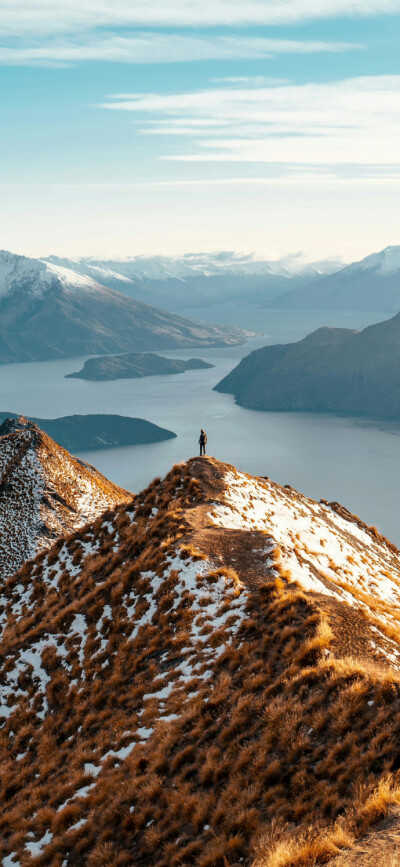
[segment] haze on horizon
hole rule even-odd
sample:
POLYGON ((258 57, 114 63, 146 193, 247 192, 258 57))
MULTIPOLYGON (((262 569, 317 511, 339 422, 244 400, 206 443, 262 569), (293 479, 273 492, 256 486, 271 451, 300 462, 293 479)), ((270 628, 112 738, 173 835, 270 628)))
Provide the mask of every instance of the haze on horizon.
POLYGON ((3 0, 0 11, 0 68, 2 100, 0 247, 28 255, 91 256, 110 258, 143 255, 178 255, 195 251, 235 250, 274 260, 301 250, 306 261, 335 257, 351 262, 399 241, 400 74, 398 68, 399 0, 328 0, 318 8, 308 0, 203 1, 175 0, 169 4, 122 0, 114 9, 102 0, 72 0, 64 9, 57 0, 3 0))

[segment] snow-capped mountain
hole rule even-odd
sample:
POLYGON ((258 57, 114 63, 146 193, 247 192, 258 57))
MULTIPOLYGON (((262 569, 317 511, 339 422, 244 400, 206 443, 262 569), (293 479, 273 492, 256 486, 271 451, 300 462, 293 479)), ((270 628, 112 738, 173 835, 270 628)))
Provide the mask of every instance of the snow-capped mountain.
POLYGON ((171 279, 175 279, 184 281, 193 276, 211 277, 223 274, 244 275, 276 274, 290 277, 290 270, 280 261, 259 260, 255 256, 238 254, 233 252, 220 251, 213 253, 197 253, 187 254, 180 257, 160 256, 147 257, 143 256, 128 257, 124 260, 99 260, 92 257, 76 259, 64 259, 54 256, 49 256, 45 261, 69 268, 99 278, 106 279, 112 276, 135 283, 146 281, 167 281, 171 279))
POLYGON ((390 246, 380 252, 368 256, 362 260, 349 265, 330 275, 324 276, 309 285, 294 289, 267 303, 267 306, 298 309, 335 309, 370 310, 396 312, 400 311, 400 246, 390 246))
POLYGON ((349 265, 346 271, 356 273, 359 271, 369 271, 382 276, 386 276, 395 274, 400 275, 400 246, 389 246, 382 251, 370 255, 358 262, 349 265))
POLYGON ((88 276, 75 272, 67 267, 57 265, 37 259, 13 254, 3 249, 0 253, 0 298, 15 293, 24 293, 39 298, 43 298, 53 289, 60 285, 72 290, 95 291, 98 287, 94 280, 88 276))
POLYGON ((51 546, 57 538, 74 530, 93 520, 104 511, 130 499, 131 495, 109 481, 90 465, 74 458, 32 422, 20 417, 6 420, 0 427, 0 570, 3 579, 18 570, 23 562, 51 546))
POLYGON ((178 257, 159 256, 149 257, 142 256, 130 257, 124 260, 103 260, 92 258, 64 259, 51 255, 46 261, 59 267, 66 267, 126 293, 145 302, 160 305, 170 310, 178 310, 183 302, 186 307, 227 303, 241 300, 247 303, 258 303, 287 290, 293 286, 304 285, 322 274, 332 273, 342 267, 342 263, 331 260, 308 265, 304 265, 301 257, 288 257, 276 261, 259 259, 254 256, 225 251, 220 251, 213 253, 193 253, 178 257))
POLYGON ((244 342, 245 334, 233 326, 215 326, 189 320, 144 304, 95 281, 91 276, 80 274, 64 266, 12 254, 3 251, 0 255, 0 362, 39 360, 88 354, 99 354, 166 349, 188 346, 221 346, 244 342))
POLYGON ((173 468, 164 480, 156 479, 143 493, 54 545, 2 585, 0 600, 1 728, 3 864, 68 865, 198 865, 204 867, 315 864, 315 853, 322 863, 380 819, 399 792, 389 774, 397 770, 400 703, 400 561, 397 549, 336 503, 316 502, 264 478, 253 478, 211 458, 197 458, 173 468))

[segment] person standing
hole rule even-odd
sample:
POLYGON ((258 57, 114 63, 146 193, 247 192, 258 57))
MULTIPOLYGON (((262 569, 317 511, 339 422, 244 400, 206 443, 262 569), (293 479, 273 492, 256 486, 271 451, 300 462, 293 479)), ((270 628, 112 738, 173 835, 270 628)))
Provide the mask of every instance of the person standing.
POLYGON ((200 456, 205 455, 206 453, 207 436, 204 430, 202 428, 201 430, 199 439, 200 451, 200 456))

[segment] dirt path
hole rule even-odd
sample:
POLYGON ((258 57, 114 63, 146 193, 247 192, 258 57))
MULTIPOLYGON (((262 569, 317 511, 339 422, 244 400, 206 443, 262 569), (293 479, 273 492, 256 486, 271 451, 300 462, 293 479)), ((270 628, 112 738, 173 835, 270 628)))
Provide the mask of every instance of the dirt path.
POLYGON ((202 505, 186 510, 184 517, 193 531, 189 542, 213 561, 220 559, 222 564, 235 570, 245 586, 252 588, 264 583, 269 576, 273 579, 273 571, 266 565, 269 558, 267 537, 262 531, 221 528, 215 526, 210 517, 215 500, 224 502, 226 491, 221 470, 221 464, 212 458, 197 458, 191 465, 191 474, 203 484, 205 493, 202 505))
MULTIPOLYGON (((227 493, 223 475, 228 469, 235 470, 211 457, 193 459, 190 463, 190 474, 202 484, 203 492, 201 505, 189 508, 184 513, 185 520, 191 529, 189 543, 213 561, 221 560, 221 565, 234 569, 245 586, 254 589, 269 580, 275 580, 276 572, 273 566, 268 566, 270 544, 268 535, 258 530, 242 529, 233 529, 215 526, 212 519, 213 506, 217 502, 225 502, 227 493)), ((334 638, 330 649, 339 657, 351 656, 368 665, 378 675, 387 670, 387 659, 384 654, 374 649, 376 637, 361 610, 343 603, 336 598, 320 593, 308 593, 308 598, 314 601, 319 610, 326 614, 333 629, 334 638)), ((389 655, 393 649, 382 633, 379 638, 380 644, 389 655)), ((297 492, 290 488, 289 494, 295 499, 298 497, 297 492)), ((317 573, 317 577, 324 583, 323 575, 317 573)))

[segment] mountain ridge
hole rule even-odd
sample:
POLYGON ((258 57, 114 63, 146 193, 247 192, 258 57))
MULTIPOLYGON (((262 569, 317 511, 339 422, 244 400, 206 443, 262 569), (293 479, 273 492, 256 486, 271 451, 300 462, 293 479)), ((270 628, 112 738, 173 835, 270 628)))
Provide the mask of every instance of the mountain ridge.
POLYGON ((329 260, 307 264, 302 263, 301 257, 289 256, 277 261, 261 259, 255 256, 223 251, 211 253, 191 253, 181 256, 139 256, 116 260, 103 260, 92 257, 73 259, 50 256, 45 261, 73 269, 80 274, 89 276, 142 301, 174 311, 181 309, 182 305, 187 308, 213 304, 240 303, 261 304, 267 299, 289 290, 294 284, 297 288, 310 282, 322 274, 338 270, 342 264, 334 260, 329 260))
POLYGON ((0 253, 0 363, 41 360, 86 355, 109 354, 127 351, 157 350, 190 347, 235 345, 243 342, 250 334, 232 326, 217 326, 189 319, 149 306, 63 267, 37 260, 4 252, 0 253))
POLYGON ((397 549, 341 507, 319 503, 267 479, 251 477, 208 456, 179 465, 127 503, 110 511, 23 567, 2 589, 0 606, 3 691, 0 705, 4 811, 0 818, 5 858, 38 866, 64 864, 170 865, 284 867, 321 863, 357 838, 384 814, 396 797, 397 738, 400 706, 400 563, 397 549))
POLYGON ((297 288, 265 303, 267 307, 297 309, 379 310, 393 313, 400 311, 400 246, 390 246, 379 252, 372 254, 359 261, 343 267, 334 274, 324 276, 308 286, 297 288))
POLYGON ((7 419, 0 427, 0 565, 3 579, 18 570, 26 560, 36 556, 39 551, 49 548, 58 537, 72 532, 108 508, 130 499, 130 494, 108 480, 92 466, 75 458, 55 442, 32 422, 20 416, 16 419, 7 419))

